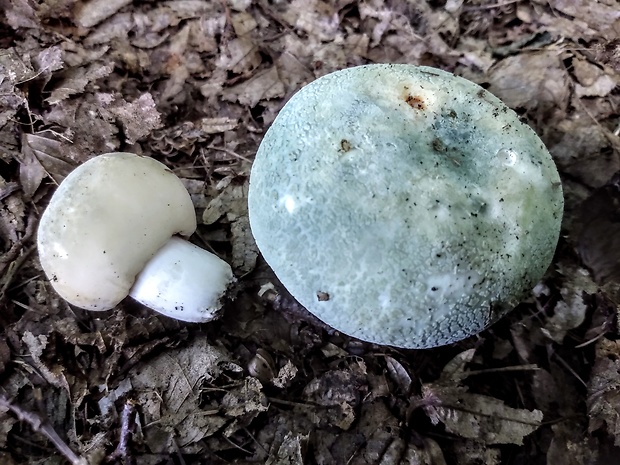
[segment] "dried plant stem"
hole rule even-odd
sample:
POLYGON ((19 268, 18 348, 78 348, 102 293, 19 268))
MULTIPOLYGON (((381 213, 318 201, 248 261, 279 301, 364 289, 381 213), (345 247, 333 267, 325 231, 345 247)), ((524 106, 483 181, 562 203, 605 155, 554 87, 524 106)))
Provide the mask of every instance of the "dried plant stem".
POLYGON ((88 465, 87 460, 83 457, 76 455, 62 439, 48 422, 35 413, 27 411, 9 401, 4 395, 0 394, 0 408, 10 410, 20 421, 28 423, 34 431, 43 435, 49 439, 60 453, 73 465, 88 465))
POLYGON ((108 457, 108 461, 112 462, 115 459, 119 459, 124 465, 131 465, 135 463, 135 460, 131 453, 131 443, 135 425, 136 414, 135 403, 133 400, 129 399, 125 401, 125 402, 121 416, 121 424, 119 442, 114 452, 108 457))

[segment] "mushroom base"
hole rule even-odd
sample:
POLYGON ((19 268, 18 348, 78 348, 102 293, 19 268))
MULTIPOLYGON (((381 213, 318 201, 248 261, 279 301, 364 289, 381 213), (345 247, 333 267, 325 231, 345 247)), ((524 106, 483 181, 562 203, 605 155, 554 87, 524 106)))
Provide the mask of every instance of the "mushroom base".
POLYGON ((161 248, 138 275, 129 295, 142 304, 162 314, 182 321, 199 323, 210 321, 216 317, 222 305, 221 300, 228 286, 234 279, 231 267, 217 256, 178 237, 172 237, 168 243, 161 248))

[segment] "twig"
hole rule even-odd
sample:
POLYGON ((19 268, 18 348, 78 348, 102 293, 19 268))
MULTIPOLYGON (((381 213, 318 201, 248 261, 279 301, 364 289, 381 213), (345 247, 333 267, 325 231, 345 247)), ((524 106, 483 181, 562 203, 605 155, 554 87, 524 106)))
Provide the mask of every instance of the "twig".
POLYGON ((49 439, 60 453, 73 465, 88 465, 88 461, 83 457, 76 455, 55 431, 48 421, 42 418, 35 413, 27 411, 9 401, 4 395, 0 394, 0 408, 4 408, 9 410, 15 414, 18 420, 29 424, 34 431, 43 435, 49 439))
POLYGON ((212 150, 219 151, 220 151, 229 155, 237 158, 251 163, 251 160, 231 150, 227 149, 223 147, 219 147, 211 145, 207 146, 207 148, 212 150))
POLYGON ((490 9, 498 8, 506 6, 517 3, 521 0, 507 0, 507 1, 495 3, 496 4, 491 4, 476 6, 470 6, 464 7, 464 11, 478 11, 490 9))
POLYGON ((121 424, 119 441, 115 450, 108 458, 109 462, 119 458, 124 465, 132 465, 135 463, 135 459, 131 454, 131 443, 135 426, 136 413, 135 402, 131 399, 126 399, 121 416, 121 424))

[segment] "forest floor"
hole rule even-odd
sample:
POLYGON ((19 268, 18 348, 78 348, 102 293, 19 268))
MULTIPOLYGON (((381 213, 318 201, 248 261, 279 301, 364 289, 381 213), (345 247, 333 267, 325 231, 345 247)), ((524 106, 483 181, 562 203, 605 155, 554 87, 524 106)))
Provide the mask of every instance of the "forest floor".
POLYGON ((329 0, 183 0, 156 2, 121 0, 0 0, 0 253, 0 464, 19 464, 335 464, 572 465, 617 464, 620 456, 620 341, 616 315, 620 297, 620 181, 612 176, 620 170, 620 7, 616 0, 329 0), (528 299, 490 329, 454 345, 425 350, 401 350, 362 343, 316 323, 285 291, 260 257, 249 230, 246 201, 249 172, 260 140, 284 103, 302 86, 334 70, 379 62, 429 65, 450 71, 484 86, 517 112, 543 139, 559 168, 565 196, 565 217, 553 265, 528 299), (201 325, 176 322, 126 300, 109 312, 92 313, 71 307, 56 295, 38 263, 35 241, 38 220, 57 184, 76 166, 97 154, 123 150, 153 157, 171 167, 190 191, 201 223, 193 241, 216 252, 231 264, 238 279, 219 321, 201 325))

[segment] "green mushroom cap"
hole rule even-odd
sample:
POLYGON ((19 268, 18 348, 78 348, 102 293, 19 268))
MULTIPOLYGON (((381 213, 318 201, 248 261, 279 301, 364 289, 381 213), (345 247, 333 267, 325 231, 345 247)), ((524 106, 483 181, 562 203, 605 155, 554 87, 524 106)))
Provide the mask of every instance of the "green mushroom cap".
POLYGON ((251 230, 264 257, 287 290, 312 313, 337 330, 366 341, 407 348, 426 348, 452 343, 479 332, 515 306, 541 278, 550 263, 558 240, 564 202, 559 175, 550 155, 537 135, 497 98, 474 83, 438 69, 408 65, 379 65, 358 66, 329 74, 302 88, 284 107, 268 131, 256 155, 250 179, 249 204, 251 230))

